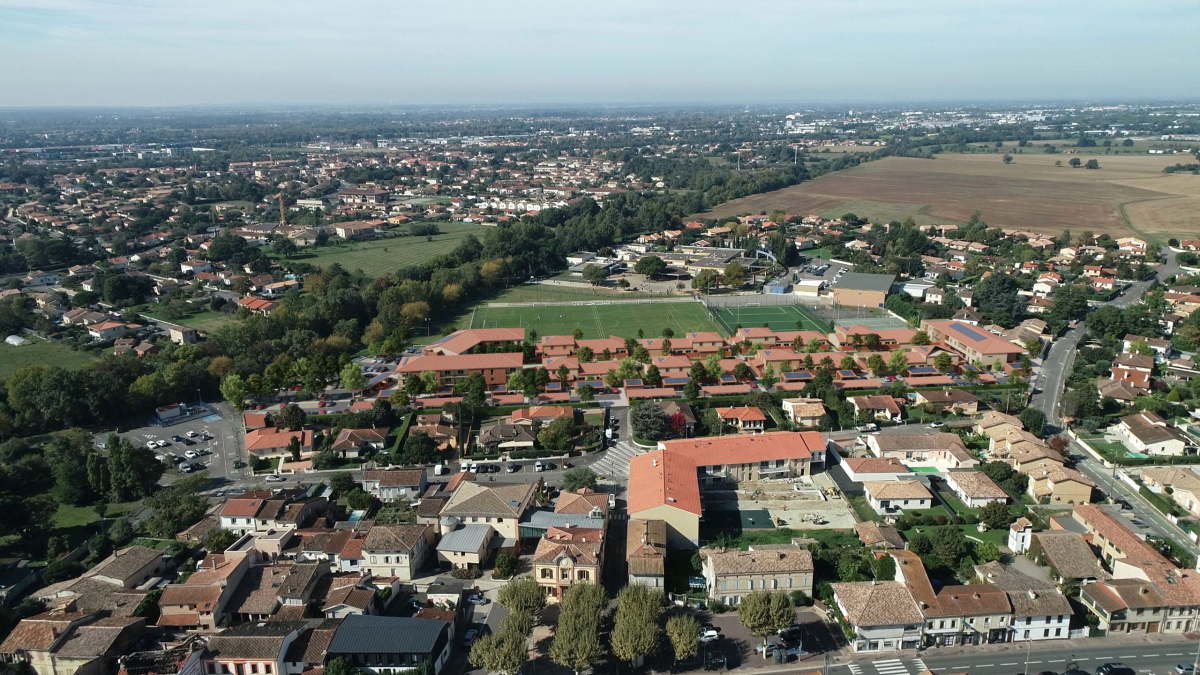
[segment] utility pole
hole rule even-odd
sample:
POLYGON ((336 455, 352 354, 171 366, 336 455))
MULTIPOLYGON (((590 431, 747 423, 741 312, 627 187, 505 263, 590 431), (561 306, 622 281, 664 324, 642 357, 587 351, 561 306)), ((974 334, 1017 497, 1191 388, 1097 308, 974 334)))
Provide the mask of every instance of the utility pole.
POLYGON ((1028 675, 1028 669, 1030 654, 1031 639, 1027 638, 1026 643, 1027 646, 1024 670, 1024 674, 1028 675))

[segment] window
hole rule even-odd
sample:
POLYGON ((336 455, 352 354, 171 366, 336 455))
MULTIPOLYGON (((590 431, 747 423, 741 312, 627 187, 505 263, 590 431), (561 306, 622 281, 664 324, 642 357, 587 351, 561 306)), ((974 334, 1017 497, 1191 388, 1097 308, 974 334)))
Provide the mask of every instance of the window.
POLYGON ((1060 637, 1062 629, 1060 628, 1055 628, 1055 634, 1054 632, 1055 637, 1060 637))
POLYGON ((1043 637, 1049 637, 1049 629, 1044 629, 1043 633, 1043 637))
POLYGON ((586 570, 579 570, 577 576, 578 580, 585 581, 589 580, 589 572, 586 570))
POLYGON ((249 669, 250 673, 255 674, 259 673, 258 672, 258 664, 254 663, 250 663, 252 664, 249 664, 249 669))
POLYGON ((548 568, 541 568, 541 578, 546 579, 553 579, 553 571, 548 568))

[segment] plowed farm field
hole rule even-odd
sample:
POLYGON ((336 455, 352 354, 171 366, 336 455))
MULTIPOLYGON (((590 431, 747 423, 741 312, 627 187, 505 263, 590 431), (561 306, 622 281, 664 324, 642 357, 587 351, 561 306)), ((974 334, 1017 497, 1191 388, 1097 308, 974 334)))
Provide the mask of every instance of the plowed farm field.
POLYGON ((782 210, 788 213, 839 216, 848 212, 879 221, 912 217, 919 223, 963 223, 977 210, 990 225, 1057 233, 1067 229, 1125 236, 1133 231, 1159 238, 1200 236, 1200 217, 1192 215, 1200 198, 1200 176, 1161 173, 1163 167, 1180 162, 1179 156, 1086 155, 1079 158, 1099 160, 1100 169, 1070 168, 1071 154, 1015 154, 1012 164, 1004 164, 1000 154, 942 154, 933 159, 890 157, 784 189, 732 200, 696 217, 711 218, 782 210))

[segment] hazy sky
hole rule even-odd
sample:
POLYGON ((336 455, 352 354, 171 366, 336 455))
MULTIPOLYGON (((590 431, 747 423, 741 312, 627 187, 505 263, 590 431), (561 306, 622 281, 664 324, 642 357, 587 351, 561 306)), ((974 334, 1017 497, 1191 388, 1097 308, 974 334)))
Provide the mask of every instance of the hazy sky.
POLYGON ((154 105, 249 103, 551 103, 574 102, 862 102, 867 101, 1200 98, 1199 2, 1193 0, 699 0, 663 2, 635 0, 0 0, 0 105, 154 105))

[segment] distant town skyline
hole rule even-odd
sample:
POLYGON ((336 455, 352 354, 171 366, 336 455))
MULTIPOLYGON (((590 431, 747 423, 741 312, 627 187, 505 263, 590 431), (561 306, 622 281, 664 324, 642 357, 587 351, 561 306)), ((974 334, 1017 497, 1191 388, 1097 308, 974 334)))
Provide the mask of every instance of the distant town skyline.
POLYGON ((950 0, 904 3, 883 0, 719 3, 710 1, 653 4, 621 0, 588 4, 527 0, 503 3, 365 1, 342 5, 296 0, 285 4, 219 0, 172 3, 155 0, 0 0, 0 106, 73 106, 235 104, 522 104, 624 103, 901 102, 1195 99, 1200 95, 1192 64, 1200 60, 1200 47, 1186 32, 1200 22, 1200 4, 1186 0, 1137 3, 1109 0, 1044 3, 1022 0, 975 3, 950 0))

